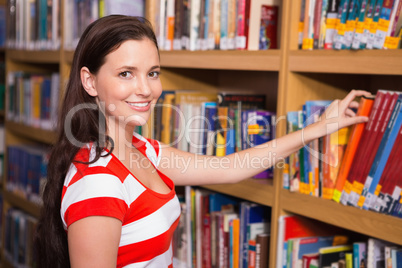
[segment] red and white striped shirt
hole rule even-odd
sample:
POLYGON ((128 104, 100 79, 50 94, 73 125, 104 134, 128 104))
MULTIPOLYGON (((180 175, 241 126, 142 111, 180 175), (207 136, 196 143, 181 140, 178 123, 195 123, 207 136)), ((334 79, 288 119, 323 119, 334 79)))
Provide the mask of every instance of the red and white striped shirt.
MULTIPOLYGON (((172 235, 179 222, 180 210, 179 202, 175 192, 173 182, 166 176, 158 171, 159 175, 171 190, 168 194, 161 194, 153 191, 142 184, 114 155, 102 157, 94 163, 88 165, 75 162, 71 165, 65 179, 62 196, 61 209, 61 216, 66 230, 74 221, 90 216, 107 216, 114 217, 122 221, 122 229, 117 261, 117 267, 172 267, 172 235)), ((155 167, 160 163, 160 147, 157 141, 147 139, 135 133, 133 139, 133 145, 150 160, 155 167)), ((83 162, 87 162, 94 157, 94 148, 88 145, 77 153, 75 160, 83 162)))

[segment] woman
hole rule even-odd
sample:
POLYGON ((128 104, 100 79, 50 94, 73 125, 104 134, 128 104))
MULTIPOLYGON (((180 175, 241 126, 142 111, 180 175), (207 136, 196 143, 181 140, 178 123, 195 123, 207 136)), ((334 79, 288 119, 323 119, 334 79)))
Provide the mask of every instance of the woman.
POLYGON ((180 209, 174 189, 174 185, 196 185, 218 183, 234 183, 259 173, 267 168, 266 160, 273 166, 277 160, 283 159, 312 140, 353 124, 367 121, 367 117, 357 117, 351 109, 358 106, 352 99, 369 93, 361 91, 352 91, 344 100, 333 102, 327 109, 321 121, 304 129, 263 145, 221 158, 193 155, 142 137, 133 132, 136 126, 145 124, 162 90, 159 74, 160 70, 159 54, 155 36, 149 23, 141 18, 114 15, 99 19, 85 30, 76 49, 59 120, 58 139, 52 150, 48 166, 48 180, 43 197, 44 203, 37 233, 39 267, 125 267, 172 267, 171 237, 179 219, 180 209), (264 159, 258 167, 246 168, 235 165, 235 158, 242 159, 247 156, 256 159, 264 159), (185 169, 177 163, 178 159, 187 164, 185 169), (267 159, 267 154, 276 157, 267 159), (165 165, 158 165, 163 160, 165 165))

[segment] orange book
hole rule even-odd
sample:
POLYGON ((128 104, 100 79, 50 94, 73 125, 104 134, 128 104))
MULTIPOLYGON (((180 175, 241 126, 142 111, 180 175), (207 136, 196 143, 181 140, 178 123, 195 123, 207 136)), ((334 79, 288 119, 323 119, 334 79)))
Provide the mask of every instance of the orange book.
MULTIPOLYGON (((363 132, 365 127, 365 123, 361 123, 353 126, 351 132, 348 144, 339 170, 333 195, 332 199, 339 203, 342 192, 344 185, 349 173, 355 154, 363 132)), ((358 116, 369 116, 374 102, 374 97, 362 97, 357 113, 358 116)))
POLYGON ((323 174, 323 181, 322 198, 327 199, 332 199, 336 182, 338 175, 339 170, 343 159, 345 150, 349 137, 349 128, 343 128, 338 131, 324 137, 323 140, 324 153, 323 174))

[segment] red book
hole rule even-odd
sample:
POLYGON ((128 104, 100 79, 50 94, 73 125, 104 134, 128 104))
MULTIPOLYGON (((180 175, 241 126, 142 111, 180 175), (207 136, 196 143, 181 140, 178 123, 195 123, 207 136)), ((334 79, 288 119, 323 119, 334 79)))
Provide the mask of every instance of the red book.
POLYGON ((402 128, 401 128, 395 141, 394 146, 391 152, 383 173, 381 177, 375 193, 375 195, 378 195, 376 202, 372 205, 371 209, 381 212, 385 213, 389 213, 391 208, 391 203, 397 201, 400 195, 400 191, 402 184, 402 176, 400 175, 402 171, 402 161, 400 161, 402 154, 402 128))
POLYGON ((372 134, 374 128, 378 118, 380 108, 386 95, 384 91, 378 91, 375 98, 371 113, 370 114, 368 122, 367 122, 364 130, 352 164, 352 168, 349 173, 343 189, 342 194, 340 199, 340 203, 346 205, 349 199, 353 186, 354 180, 358 175, 367 155, 366 154, 367 144, 372 134))
POLYGON ((350 205, 357 206, 360 197, 367 177, 376 155, 379 146, 395 105, 397 101, 399 95, 396 93, 391 93, 387 92, 381 107, 378 117, 378 119, 368 142, 365 147, 366 147, 365 160, 359 174, 355 179, 353 184, 353 188, 348 202, 350 205))

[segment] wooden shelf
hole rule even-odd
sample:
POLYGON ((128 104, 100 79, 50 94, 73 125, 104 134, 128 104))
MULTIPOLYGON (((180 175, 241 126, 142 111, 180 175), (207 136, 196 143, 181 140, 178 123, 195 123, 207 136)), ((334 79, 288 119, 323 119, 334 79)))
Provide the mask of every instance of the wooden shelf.
MULTIPOLYGON (((221 51, 217 50, 215 51, 160 51, 161 65, 162 67, 175 68, 206 69, 237 70, 262 71, 279 71, 280 63, 280 50, 254 51, 221 51)), ((73 59, 74 51, 65 51, 64 56, 67 62, 71 64, 73 59)))
POLYGON ((7 129, 14 133, 29 139, 35 140, 35 141, 47 144, 53 144, 56 139, 56 133, 53 131, 46 130, 29 126, 25 125, 21 123, 18 123, 6 120, 6 129, 7 129))
POLYGON ((40 214, 40 206, 30 201, 23 197, 11 192, 4 190, 3 192, 4 196, 4 200, 10 204, 11 206, 16 207, 25 211, 35 217, 38 218, 40 214))
POLYGON ((248 179, 236 184, 230 184, 204 185, 203 187, 210 190, 226 194, 253 202, 272 207, 274 202, 274 190, 271 179, 248 179))
POLYGON ((370 236, 386 240, 398 244, 402 244, 402 219, 393 216, 385 215, 380 213, 364 210, 349 206, 345 206, 337 203, 331 200, 327 200, 298 193, 293 193, 288 190, 282 189, 280 194, 281 198, 281 205, 283 210, 331 224, 339 227, 370 236))
POLYGON ((280 50, 252 51, 221 51, 218 50, 214 51, 160 51, 161 67, 179 68, 210 69, 239 70, 262 71, 279 71, 280 63, 280 50))
POLYGON ((331 50, 315 50, 311 51, 299 50, 289 52, 289 70, 296 72, 336 73, 357 74, 395 75, 402 75, 402 52, 401 48, 396 50, 358 50, 360 51, 348 50, 339 51, 331 50))
POLYGON ((74 51, 70 51, 70 50, 68 51, 64 51, 64 56, 67 63, 72 64, 74 53, 74 51))
POLYGON ((6 55, 10 60, 17 61, 32 63, 56 64, 59 64, 60 60, 60 51, 58 50, 52 51, 42 50, 31 50, 33 51, 27 50, 17 50, 7 49, 6 55))

